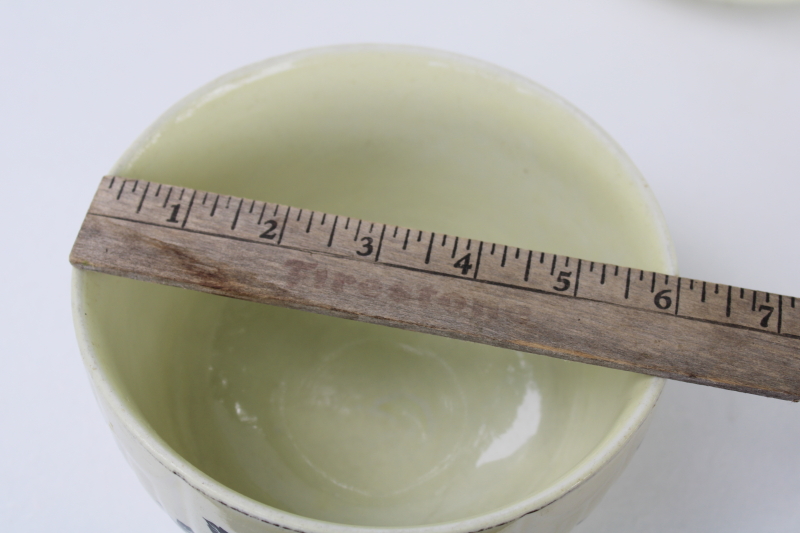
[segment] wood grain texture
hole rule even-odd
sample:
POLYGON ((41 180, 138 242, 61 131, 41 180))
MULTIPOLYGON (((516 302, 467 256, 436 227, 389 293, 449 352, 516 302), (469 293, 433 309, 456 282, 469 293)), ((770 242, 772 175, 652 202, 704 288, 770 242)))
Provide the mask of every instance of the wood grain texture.
POLYGON ((678 380, 795 401, 800 400, 800 304, 794 298, 472 240, 309 211, 292 207, 107 176, 100 185, 69 258, 75 267, 227 296, 439 335, 678 380))

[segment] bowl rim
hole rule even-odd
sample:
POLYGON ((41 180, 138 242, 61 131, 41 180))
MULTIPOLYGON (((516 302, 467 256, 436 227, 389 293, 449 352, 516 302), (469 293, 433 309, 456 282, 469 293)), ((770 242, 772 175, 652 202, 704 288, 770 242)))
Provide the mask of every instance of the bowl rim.
MULTIPOLYGON (((395 533, 474 533, 508 524, 523 516, 540 510, 563 498, 596 474, 618 454, 645 421, 657 402, 666 380, 652 376, 626 421, 609 433, 591 453, 548 488, 506 507, 466 519, 418 526, 388 527, 340 524, 301 516, 275 508, 243 495, 215 480, 184 459, 156 434, 134 406, 130 406, 115 391, 101 364, 89 335, 84 308, 86 304, 83 290, 84 272, 73 267, 72 288, 73 317, 80 351, 101 407, 109 409, 139 445, 158 462, 199 493, 232 510, 262 522, 301 533, 384 533, 390 530, 395 533)), ((235 70, 204 85, 174 104, 140 135, 115 164, 115 168, 136 159, 157 133, 163 124, 191 111, 192 105, 202 105, 228 91, 283 70, 288 63, 316 56, 377 52, 413 55, 442 60, 451 65, 467 68, 498 81, 506 81, 526 90, 531 91, 561 107, 575 117, 602 142, 626 170, 626 177, 636 185, 660 236, 669 274, 677 274, 676 256, 663 214, 644 178, 629 158, 610 136, 582 112, 561 97, 527 78, 505 69, 477 59, 434 49, 401 45, 373 44, 351 44, 306 49, 263 60, 235 70)))

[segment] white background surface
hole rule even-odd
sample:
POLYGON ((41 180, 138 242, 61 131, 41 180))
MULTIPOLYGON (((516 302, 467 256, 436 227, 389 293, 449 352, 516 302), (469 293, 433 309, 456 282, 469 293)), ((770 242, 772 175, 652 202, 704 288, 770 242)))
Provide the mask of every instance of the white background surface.
MULTIPOLYGON (((562 95, 595 119, 624 147, 649 181, 664 211, 676 245, 682 275, 800 297, 800 7, 739 7, 685 0, 530 0, 525 2, 341 1, 321 1, 76 3, 0 2, 0 228, 3 248, 0 317, 0 520, 4 531, 179 532, 142 489, 115 446, 93 398, 78 353, 70 319, 68 253, 98 180, 136 136, 172 103, 218 75, 263 58, 313 46, 359 42, 383 42, 434 47, 476 57, 519 72, 562 95)), ((711 532, 800 532, 800 405, 677 383, 669 383, 644 443, 625 474, 576 533, 711 532)))

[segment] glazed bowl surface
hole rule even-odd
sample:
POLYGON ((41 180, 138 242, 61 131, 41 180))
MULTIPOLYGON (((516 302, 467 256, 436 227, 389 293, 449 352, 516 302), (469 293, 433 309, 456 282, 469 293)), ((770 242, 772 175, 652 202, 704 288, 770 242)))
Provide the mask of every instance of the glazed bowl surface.
MULTIPOLYGON (((403 531, 463 533, 509 526, 534 531, 567 531, 592 508, 624 466, 642 436, 645 422, 664 384, 660 379, 453 340, 76 270, 73 287, 76 329, 93 387, 124 453, 151 494, 185 530, 239 533, 286 529, 305 532, 403 531)), ((530 81, 481 62, 431 50, 373 45, 317 49, 268 60, 222 77, 180 101, 142 135, 111 170, 111 174, 266 201, 637 268, 676 274, 675 260, 663 219, 647 186, 628 158, 598 127, 564 101, 530 81)))

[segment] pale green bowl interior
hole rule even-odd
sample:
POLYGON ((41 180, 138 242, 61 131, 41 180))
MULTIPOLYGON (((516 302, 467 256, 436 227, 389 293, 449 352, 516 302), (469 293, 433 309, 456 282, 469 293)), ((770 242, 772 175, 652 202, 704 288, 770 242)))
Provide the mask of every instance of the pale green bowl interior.
MULTIPOLYGON (((130 411, 174 452, 212 478, 249 498, 287 512, 336 523, 378 526, 410 526, 454 521, 503 509, 547 489, 587 462, 611 439, 617 439, 654 383, 653 378, 415 333, 256 304, 98 274, 82 273, 76 279, 87 310, 88 334, 103 372, 130 411)), ((112 170, 125 178, 157 181, 596 260, 667 272, 674 270, 665 233, 650 198, 632 166, 591 124, 536 86, 499 71, 453 57, 412 50, 353 48, 295 55, 249 67, 217 81, 181 102, 144 134, 112 170)))

